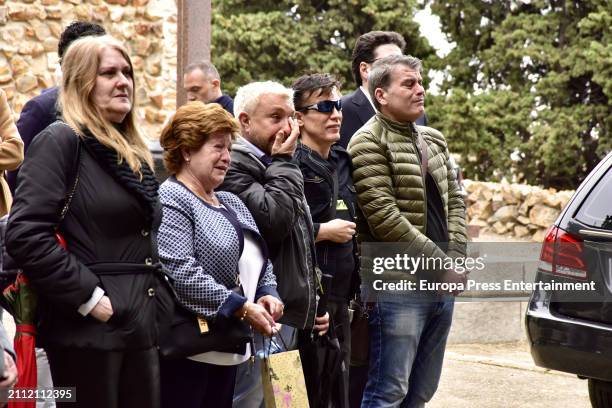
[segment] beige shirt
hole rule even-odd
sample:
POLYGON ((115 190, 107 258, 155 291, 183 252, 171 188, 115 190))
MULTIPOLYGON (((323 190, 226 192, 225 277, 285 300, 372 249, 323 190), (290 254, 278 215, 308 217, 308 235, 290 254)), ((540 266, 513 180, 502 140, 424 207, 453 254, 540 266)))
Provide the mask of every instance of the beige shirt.
POLYGON ((13 117, 13 113, 8 103, 4 91, 0 89, 0 172, 2 173, 0 179, 0 216, 7 214, 12 203, 12 197, 4 173, 8 170, 13 170, 19 167, 24 158, 24 146, 14 121, 13 117))

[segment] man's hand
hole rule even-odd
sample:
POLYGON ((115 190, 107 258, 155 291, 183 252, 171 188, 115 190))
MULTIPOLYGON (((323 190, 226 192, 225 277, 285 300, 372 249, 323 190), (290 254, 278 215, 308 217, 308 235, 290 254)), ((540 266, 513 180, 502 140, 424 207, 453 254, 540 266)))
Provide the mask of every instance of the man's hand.
POLYGON ((273 296, 269 295, 266 295, 261 297, 257 300, 257 304, 263 307, 272 317, 276 321, 282 317, 284 308, 284 304, 280 300, 273 296))
POLYGON ((341 219, 335 219, 325 223, 321 223, 319 229, 316 239, 317 242, 327 240, 339 243, 344 243, 351 240, 355 233, 356 224, 352 222, 341 219))
POLYGON ((299 132, 299 127, 296 122, 293 118, 289 118, 289 121, 291 129, 290 133, 288 137, 285 134, 284 130, 280 130, 276 135, 274 143, 271 150, 271 156, 284 155, 293 156, 296 148, 299 132))
POLYGON ((4 365, 5 369, 2 377, 5 379, 0 382, 0 389, 6 389, 14 386, 17 381, 18 371, 14 360, 11 354, 4 350, 4 365))
POLYGON ((321 336, 323 335, 328 331, 329 327, 329 313, 327 313, 323 316, 315 318, 315 324, 313 330, 319 334, 321 336))
POLYGON ((109 297, 105 295, 100 300, 96 305, 90 312, 91 316, 102 322, 107 322, 113 314, 113 310, 111 302, 109 297))

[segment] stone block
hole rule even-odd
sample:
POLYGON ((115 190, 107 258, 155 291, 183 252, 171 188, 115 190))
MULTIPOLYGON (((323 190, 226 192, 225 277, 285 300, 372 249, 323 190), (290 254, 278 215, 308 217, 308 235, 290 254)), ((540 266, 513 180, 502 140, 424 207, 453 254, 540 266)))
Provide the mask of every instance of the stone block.
POLYGON ((74 8, 74 11, 76 15, 79 20, 91 20, 93 16, 93 11, 90 5, 80 4, 74 8))
POLYGON ((146 69, 147 73, 153 76, 159 76, 161 73, 161 60, 158 58, 153 60, 149 60, 146 65, 146 69))
POLYGON ((529 235, 530 233, 529 227, 528 229, 527 227, 520 225, 516 225, 513 230, 515 236, 519 238, 525 237, 529 235))
POLYGON ((543 242, 546 235, 547 229, 540 229, 532 236, 531 241, 534 242, 543 242))
POLYGON ((12 100, 16 92, 16 88, 14 86, 10 85, 8 86, 6 86, 2 87, 2 89, 5 93, 7 100, 12 100))
POLYGON ((494 214, 493 217, 495 220, 504 223, 515 220, 518 215, 518 208, 514 205, 505 205, 497 210, 494 214))
POLYGON ((528 217, 521 215, 517 217, 517 220, 520 224, 527 225, 531 222, 530 221, 528 217))
POLYGON ((0 84, 6 84, 10 83, 13 79, 13 78, 12 74, 8 73, 9 74, 0 74, 0 84))
MULTIPOLYGON (((49 28, 53 37, 59 39, 63 30, 63 28, 61 24, 53 21, 54 22, 47 22, 49 28)), ((48 14, 48 18, 50 18, 49 16, 48 14)))
POLYGON ((10 20, 15 21, 28 21, 30 16, 25 5, 13 2, 13 3, 8 4, 8 16, 10 20))
POLYGON ((529 212, 529 217, 530 223, 536 225, 547 228, 551 226, 554 222, 558 216, 560 212, 558 209, 552 208, 545 205, 540 204, 536 204, 529 212))
POLYGON ((35 36, 39 41, 43 41, 50 37, 51 33, 50 28, 45 24, 43 23, 33 24, 33 28, 35 36))
POLYGON ((38 81, 36 77, 30 74, 27 74, 20 77, 16 80, 16 88, 20 93, 24 94, 35 89, 38 85, 38 81))
POLYGON ((53 20, 61 20, 63 16, 63 11, 61 7, 57 7, 53 6, 54 7, 46 7, 45 10, 47 14, 47 18, 53 20))
POLYGON ((10 64, 13 74, 13 75, 17 76, 22 74, 28 71, 29 69, 29 65, 25 59, 21 56, 17 55, 10 59, 10 64))
POLYGON ((508 229, 504 223, 497 221, 491 226, 492 231, 499 235, 502 235, 508 231, 508 229))
POLYGON ((149 93, 149 98, 152 103, 159 109, 163 109, 163 99, 164 101, 163 93, 159 92, 149 93))
POLYGON ((102 22, 109 18, 110 12, 110 11, 107 5, 99 5, 101 6, 96 6, 93 10, 93 19, 102 22))
POLYGON ((50 36, 43 41, 43 48, 44 48, 46 52, 53 52, 57 50, 59 41, 58 39, 51 36, 50 36))
POLYGON ((124 13, 124 9, 120 7, 112 7, 110 10, 110 18, 112 22, 119 22, 122 20, 124 13))

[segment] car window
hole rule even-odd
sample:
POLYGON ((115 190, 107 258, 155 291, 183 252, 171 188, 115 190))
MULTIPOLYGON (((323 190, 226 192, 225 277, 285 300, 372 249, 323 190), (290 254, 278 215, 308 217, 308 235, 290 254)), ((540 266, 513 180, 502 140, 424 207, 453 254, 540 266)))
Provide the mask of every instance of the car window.
POLYGON ((587 197, 581 206, 576 216, 577 220, 587 225, 608 230, 612 230, 612 207, 611 203, 612 193, 612 168, 609 168, 587 197))

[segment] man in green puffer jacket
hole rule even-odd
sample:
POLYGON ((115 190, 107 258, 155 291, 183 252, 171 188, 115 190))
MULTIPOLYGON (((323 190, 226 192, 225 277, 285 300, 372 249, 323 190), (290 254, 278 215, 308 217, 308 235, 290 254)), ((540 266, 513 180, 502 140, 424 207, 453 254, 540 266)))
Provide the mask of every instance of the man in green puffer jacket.
MULTIPOLYGON (((349 145, 354 168, 353 177, 361 213, 361 221, 358 225, 360 242, 401 243, 411 257, 427 259, 450 259, 464 256, 466 240, 465 207, 453 169, 449 162, 449 152, 443 135, 435 129, 415 125, 414 121, 424 113, 424 91, 421 74, 421 61, 409 56, 389 56, 374 63, 368 78, 369 92, 378 111, 374 117, 355 133, 349 145)), ((446 266, 419 270, 416 275, 420 281, 452 284, 459 289, 445 292, 430 290, 377 293, 377 301, 369 315, 370 337, 370 361, 369 376, 361 407, 424 407, 434 394, 439 381, 446 342, 452 319, 454 297, 465 283, 465 278, 446 266)), ((414 280, 414 275, 395 266, 380 276, 386 281, 414 280)), ((372 282, 371 276, 362 276, 363 282, 372 282)))

